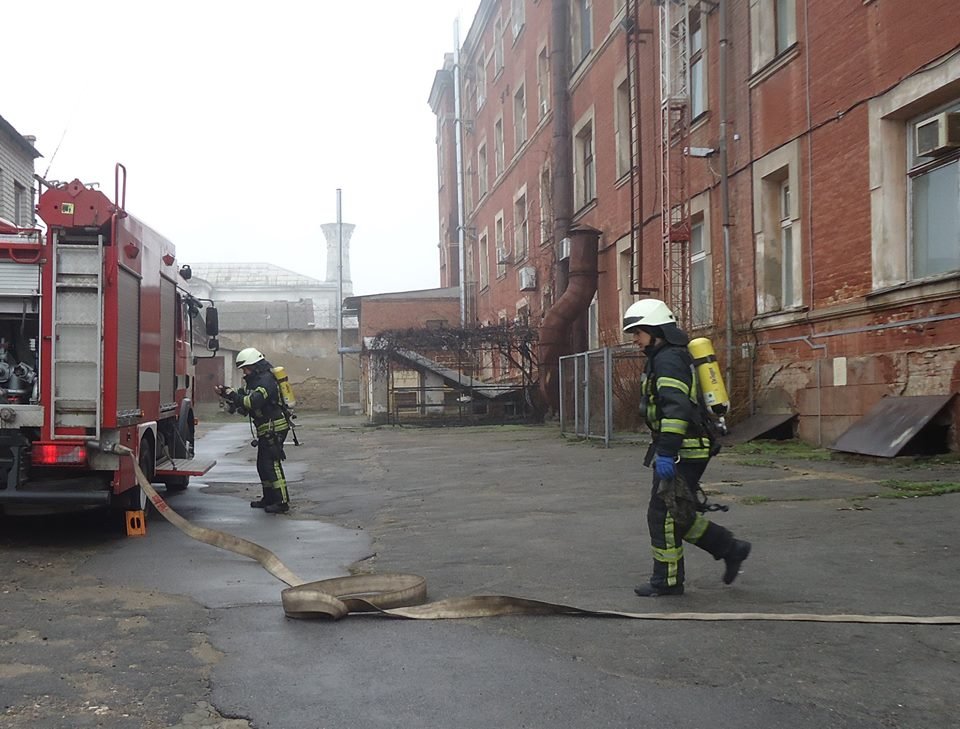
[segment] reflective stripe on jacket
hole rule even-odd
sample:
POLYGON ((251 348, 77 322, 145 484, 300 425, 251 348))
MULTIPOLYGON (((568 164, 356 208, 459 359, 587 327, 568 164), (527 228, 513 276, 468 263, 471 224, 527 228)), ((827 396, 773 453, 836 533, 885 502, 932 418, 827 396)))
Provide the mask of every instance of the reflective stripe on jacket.
POLYGON ((691 357, 685 347, 664 343, 645 349, 647 362, 641 385, 642 402, 645 407, 644 415, 648 426, 652 432, 657 454, 686 459, 702 459, 710 457, 710 441, 699 425, 699 385, 693 371, 691 357))

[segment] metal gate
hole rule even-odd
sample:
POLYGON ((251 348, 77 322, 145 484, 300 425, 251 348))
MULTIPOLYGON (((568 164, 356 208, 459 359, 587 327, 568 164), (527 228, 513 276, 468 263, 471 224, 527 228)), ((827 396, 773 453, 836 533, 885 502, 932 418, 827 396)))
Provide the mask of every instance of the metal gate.
POLYGON ((572 434, 578 437, 602 440, 607 447, 614 439, 635 440, 641 437, 642 425, 639 409, 640 377, 642 373, 644 358, 640 350, 632 344, 587 351, 561 357, 559 363, 560 391, 560 427, 563 434, 572 434))

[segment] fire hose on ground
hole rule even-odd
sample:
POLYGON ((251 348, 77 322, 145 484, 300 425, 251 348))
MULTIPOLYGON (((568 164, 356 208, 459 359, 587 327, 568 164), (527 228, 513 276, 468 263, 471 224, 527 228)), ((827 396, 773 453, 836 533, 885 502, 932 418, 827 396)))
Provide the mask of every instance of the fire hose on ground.
POLYGON ((960 625, 960 616, 931 616, 739 612, 663 612, 643 613, 588 609, 525 598, 502 595, 467 596, 427 602, 426 582, 423 577, 411 574, 358 575, 314 581, 305 581, 292 572, 273 552, 251 541, 220 531, 194 525, 174 511, 156 491, 143 474, 132 451, 124 446, 114 445, 112 451, 132 458, 138 483, 161 516, 192 539, 251 558, 288 587, 281 591, 282 606, 287 617, 300 619, 341 618, 351 613, 363 613, 410 619, 457 619, 520 615, 563 615, 654 620, 719 621, 763 621, 943 625, 960 625))

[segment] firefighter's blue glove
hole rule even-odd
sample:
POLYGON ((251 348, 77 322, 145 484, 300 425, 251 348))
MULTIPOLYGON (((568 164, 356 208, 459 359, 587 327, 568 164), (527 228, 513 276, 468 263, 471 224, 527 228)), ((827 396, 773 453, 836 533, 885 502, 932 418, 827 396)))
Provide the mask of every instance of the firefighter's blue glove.
POLYGON ((675 462, 673 457, 665 455, 657 455, 654 464, 655 472, 659 479, 664 480, 671 480, 676 476, 675 462))

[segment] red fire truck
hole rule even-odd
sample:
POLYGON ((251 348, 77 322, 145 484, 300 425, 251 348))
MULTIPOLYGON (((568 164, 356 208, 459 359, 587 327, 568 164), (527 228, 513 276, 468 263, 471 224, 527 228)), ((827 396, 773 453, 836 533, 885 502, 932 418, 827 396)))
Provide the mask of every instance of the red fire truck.
POLYGON ((217 351, 218 319, 213 302, 192 297, 177 281, 189 278, 189 266, 177 267, 174 245, 125 211, 126 169, 117 165, 115 200, 81 181, 48 184, 40 196, 37 209, 47 231, 0 226, 0 510, 9 514, 98 506, 137 510, 146 506, 131 459, 109 452, 117 444, 133 450, 146 477, 171 489, 186 488, 190 476, 205 473, 213 464, 194 460, 193 338, 207 339, 204 349, 217 351))

